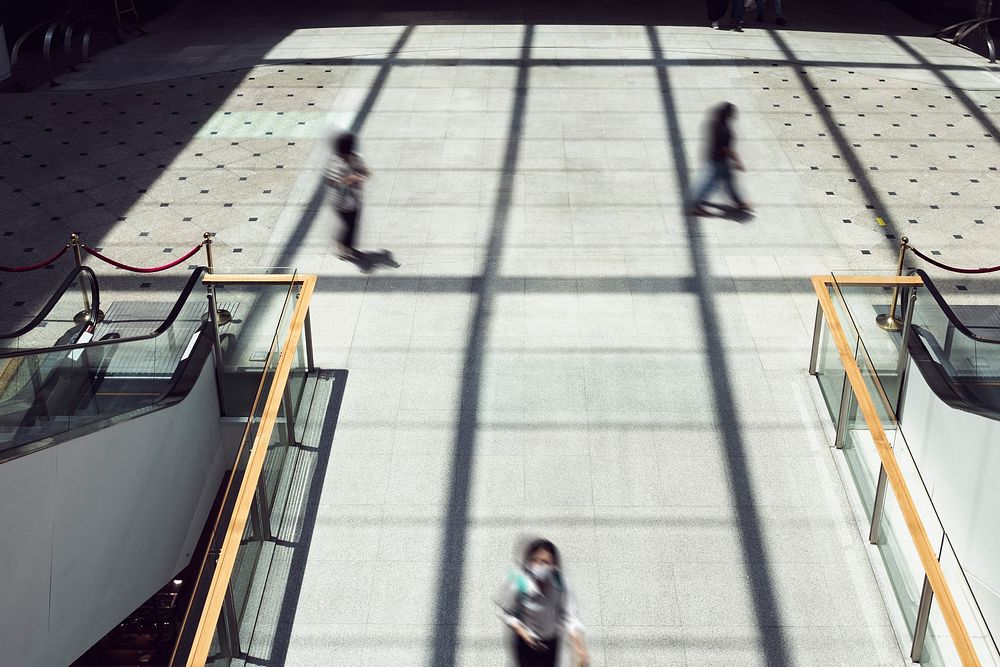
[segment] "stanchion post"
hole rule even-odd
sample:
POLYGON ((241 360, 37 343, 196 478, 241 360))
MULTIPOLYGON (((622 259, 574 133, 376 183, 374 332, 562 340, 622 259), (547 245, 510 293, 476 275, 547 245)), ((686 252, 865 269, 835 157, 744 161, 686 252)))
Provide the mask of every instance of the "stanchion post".
MULTIPOLYGON (((91 320, 91 306, 86 287, 82 278, 79 281, 83 305, 83 309, 74 316, 74 322, 80 324, 91 320)), ((73 250, 74 258, 77 268, 82 267, 82 258, 81 245, 78 233, 72 233, 70 244, 73 250)), ((103 312, 98 309, 97 316, 97 322, 91 322, 91 324, 96 324, 103 319, 103 312)))
POLYGON ((211 289, 207 295, 209 312, 208 313, 212 329, 212 336, 218 396, 220 403, 221 412, 224 417, 227 413, 226 395, 224 377, 224 359, 219 328, 220 324, 217 318, 218 312, 215 301, 215 296, 211 289))
MULTIPOLYGON (((204 245, 206 252, 206 257, 208 269, 208 273, 214 273, 214 265, 212 248, 213 240, 211 232, 204 232, 202 245, 204 245)), ((223 326, 232 322, 232 315, 227 309, 216 309, 216 320, 219 326, 223 326)), ((213 307, 217 308, 217 304, 215 286, 211 285, 209 289, 212 297, 211 299, 213 307)))
POLYGON ((205 246, 207 259, 207 265, 210 273, 214 273, 214 266, 212 248, 213 239, 211 233, 207 232, 204 232, 203 237, 203 245, 205 246))
MULTIPOLYGON (((884 330, 892 332, 897 332, 902 330, 903 323, 896 316, 896 311, 899 292, 899 285, 897 284, 893 287, 891 304, 889 313, 878 315, 876 319, 876 324, 884 330)), ((897 266, 896 276, 901 277, 906 251, 908 247, 908 237, 901 237, 897 266)))

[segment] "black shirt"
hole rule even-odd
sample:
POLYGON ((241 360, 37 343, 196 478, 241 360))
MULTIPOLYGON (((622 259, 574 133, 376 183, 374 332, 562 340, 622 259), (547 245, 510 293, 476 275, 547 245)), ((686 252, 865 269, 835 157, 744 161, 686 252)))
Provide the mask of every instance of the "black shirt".
POLYGON ((713 161, 721 161, 726 160, 729 156, 733 137, 727 122, 723 120, 715 123, 711 131, 711 141, 709 153, 709 158, 713 161))

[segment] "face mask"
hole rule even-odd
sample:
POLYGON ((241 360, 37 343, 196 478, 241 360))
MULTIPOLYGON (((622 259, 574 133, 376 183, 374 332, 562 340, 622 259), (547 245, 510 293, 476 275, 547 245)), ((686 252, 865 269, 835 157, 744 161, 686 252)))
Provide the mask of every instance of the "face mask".
POLYGON ((528 566, 529 572, 537 579, 540 581, 544 581, 548 579, 552 570, 552 566, 541 564, 532 564, 528 566))

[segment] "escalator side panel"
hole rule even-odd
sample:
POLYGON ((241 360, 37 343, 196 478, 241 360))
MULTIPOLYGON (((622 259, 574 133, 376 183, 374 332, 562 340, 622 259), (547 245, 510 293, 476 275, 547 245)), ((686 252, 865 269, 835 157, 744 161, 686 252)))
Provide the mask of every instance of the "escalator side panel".
POLYGON ((15 502, 0 505, 0 525, 5 526, 2 561, 7 565, 0 595, 0 640, 5 664, 32 665, 70 664, 187 565, 228 462, 219 441, 219 411, 213 358, 199 359, 200 373, 187 395, 177 403, 0 465, 0 496, 6 499, 9 476, 21 471, 20 484, 34 488, 40 507, 37 511, 15 502), (15 587, 19 581, 31 582, 31 591, 44 591, 43 609, 23 604, 15 587), (10 628, 18 629, 18 637, 8 638, 10 628))

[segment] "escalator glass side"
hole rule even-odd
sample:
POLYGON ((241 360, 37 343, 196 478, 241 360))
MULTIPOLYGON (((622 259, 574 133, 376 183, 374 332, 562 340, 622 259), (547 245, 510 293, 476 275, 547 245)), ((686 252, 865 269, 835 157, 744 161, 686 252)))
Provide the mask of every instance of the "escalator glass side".
POLYGON ((225 490, 221 510, 215 518, 210 541, 210 552, 216 556, 204 560, 171 664, 228 665, 231 658, 247 651, 262 604, 261 575, 269 571, 289 478, 286 462, 294 460, 297 406, 301 404, 307 374, 306 355, 297 355, 297 348, 305 345, 304 325, 316 277, 291 274, 271 276, 211 276, 220 298, 249 304, 237 325, 237 340, 226 352, 224 385, 227 405, 242 404, 247 411, 244 429, 236 453, 234 470, 225 490), (257 377, 252 393, 235 385, 243 373, 242 385, 257 377))
POLYGON ((916 270, 924 282, 923 297, 916 300, 912 315, 913 337, 922 347, 956 395, 973 407, 992 411, 1000 419, 1000 307, 988 305, 954 306, 947 304, 929 276, 922 271, 916 270))
POLYGON ((177 371, 189 358, 202 331, 207 305, 202 292, 194 289, 203 272, 197 271, 164 321, 149 334, 129 337, 115 337, 115 322, 106 321, 97 325, 98 340, 40 350, 7 351, 0 355, 0 461, 32 451, 32 442, 44 447, 59 435, 85 427, 106 426, 113 420, 160 404, 175 382, 177 371))

